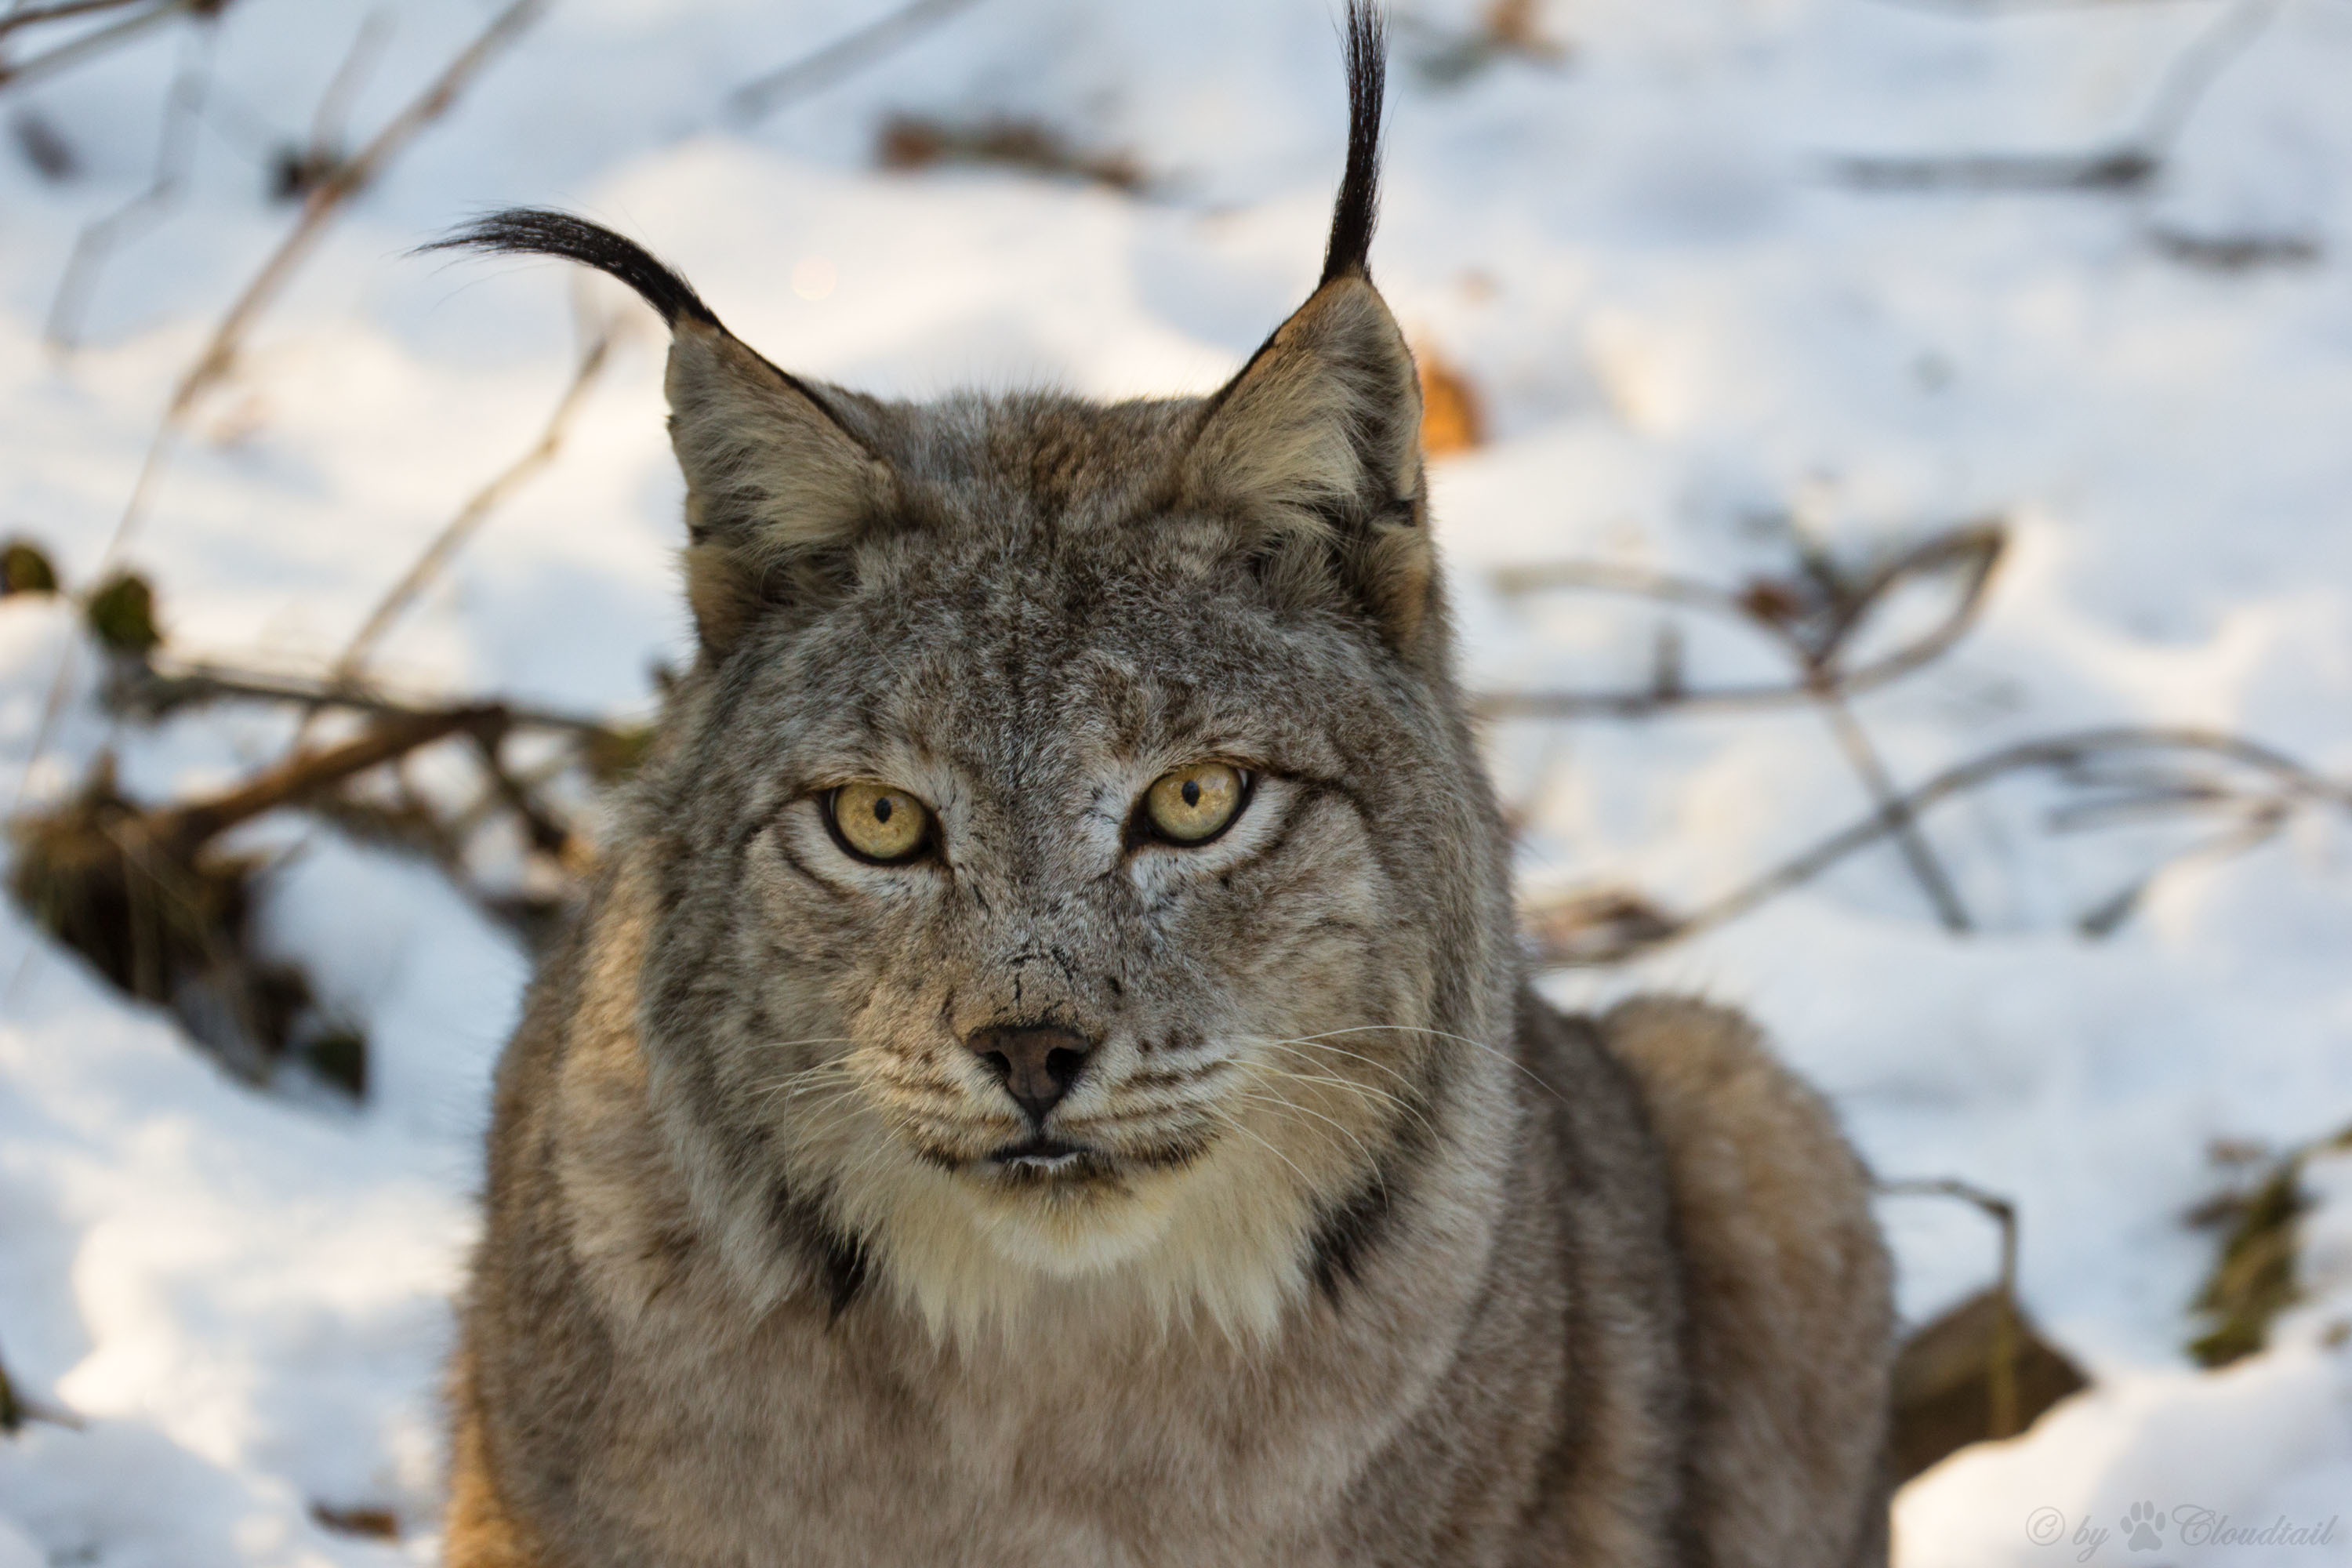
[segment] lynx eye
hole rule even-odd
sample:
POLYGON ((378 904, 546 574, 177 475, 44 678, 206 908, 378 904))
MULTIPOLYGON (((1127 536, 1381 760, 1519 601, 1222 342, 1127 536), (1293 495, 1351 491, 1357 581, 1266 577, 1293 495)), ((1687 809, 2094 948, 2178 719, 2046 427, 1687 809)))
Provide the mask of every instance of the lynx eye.
POLYGON ((1240 771, 1224 763, 1198 763, 1172 772, 1154 782, 1145 798, 1145 814, 1152 829, 1163 839, 1178 845, 1201 845, 1221 833, 1238 815, 1247 795, 1247 780, 1240 771))
POLYGON ((892 864, 912 859, 929 842, 931 816, 928 808, 911 795, 878 783, 862 781, 839 786, 825 800, 825 810, 838 842, 855 857, 873 863, 892 864))

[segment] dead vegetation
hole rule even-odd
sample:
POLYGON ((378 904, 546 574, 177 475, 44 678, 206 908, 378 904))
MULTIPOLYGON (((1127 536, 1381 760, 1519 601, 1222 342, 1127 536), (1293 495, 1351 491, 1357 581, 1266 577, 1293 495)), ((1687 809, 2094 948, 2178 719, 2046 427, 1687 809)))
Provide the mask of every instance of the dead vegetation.
POLYGON ((883 168, 906 171, 958 163, 1006 167, 1034 175, 1091 183, 1131 195, 1144 191, 1148 176, 1131 155, 1122 152, 1097 152, 1082 148, 1059 129, 1034 120, 992 117, 961 122, 918 114, 898 114, 887 119, 877 134, 877 161, 883 168))
POLYGON ((1897 1486, 1969 1445, 2016 1437, 2056 1403, 2088 1385, 2083 1373, 2033 1329, 2018 1295, 2018 1218, 2013 1202, 1965 1183, 1939 1179, 1882 1182, 1877 1188, 1884 1196, 1948 1198, 1975 1207, 1995 1224, 2000 1237, 1997 1281, 1907 1335, 1897 1356, 1892 1381, 1891 1479, 1897 1486))
POLYGON ((2191 1226, 2219 1234, 2217 1259, 2190 1306, 2206 1326, 2186 1347, 2200 1366, 2222 1367, 2267 1348, 2273 1321, 2300 1300, 2297 1277, 2302 1220, 2311 1205, 2304 1177, 2308 1162, 2318 1156, 2352 1150, 2352 1126, 2267 1160, 2254 1149, 2214 1150, 2214 1163, 2229 1168, 2237 1179, 2186 1217, 2191 1226))
POLYGON ((2106 937, 2126 923, 2169 866, 2242 854, 2272 839, 2307 810, 2352 811, 2352 783, 2326 777, 2275 749, 2246 738, 2186 727, 2118 726, 2071 731, 2003 746, 1906 787, 1894 778, 1856 711, 1853 700, 1930 667, 1958 645, 1979 620, 2006 545, 2006 525, 1994 519, 1958 525, 1883 559, 1844 563, 1814 547, 1800 548, 1790 570, 1725 587, 1641 570, 1588 563, 1498 573, 1496 584, 1508 595, 1570 591, 1647 601, 1663 611, 1646 684, 1616 690, 1489 692, 1477 706, 1487 720, 1643 720, 1681 713, 1753 711, 1811 705, 1874 805, 1870 815, 1679 913, 1640 889, 1612 886, 1578 889, 1531 901, 1526 918, 1539 961, 1557 967, 1617 963, 1744 916, 1883 841, 1894 844, 1939 924, 1960 936, 1977 924, 1923 825, 1930 811, 2015 776, 2039 773, 2074 794, 2044 820, 2052 833, 2168 818, 2213 825, 2210 834, 2082 909, 2074 924, 2085 938, 2106 937), (1740 626, 1777 648, 1790 668, 1784 682, 1709 686, 1690 681, 1675 618, 1695 615, 1740 626), (1881 650, 1862 656, 1895 596, 1926 593, 1937 612, 1881 650))

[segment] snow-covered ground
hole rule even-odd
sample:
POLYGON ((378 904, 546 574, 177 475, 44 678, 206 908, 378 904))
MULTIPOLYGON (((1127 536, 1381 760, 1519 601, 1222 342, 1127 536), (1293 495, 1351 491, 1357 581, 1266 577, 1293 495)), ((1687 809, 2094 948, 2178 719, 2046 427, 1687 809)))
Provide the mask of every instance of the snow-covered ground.
MULTIPOLYGON (((1411 63, 1475 18, 1468 0, 1422 0, 1403 16, 1378 276, 1403 321, 1484 393, 1493 442, 1439 468, 1438 506, 1477 686, 1517 689, 1640 679, 1650 632, 1618 605, 1498 594, 1496 567, 1598 559, 1730 583, 1786 565, 1795 535, 1853 554, 1990 514, 2013 527, 1983 624, 1943 661, 1860 702, 1895 773, 1911 782, 2009 741, 2088 724, 2191 724, 2243 731, 2338 776, 2352 774, 2352 16, 2346 0, 2146 0, 1970 13, 1957 0, 1549 0, 1535 16, 1573 55, 1435 84, 1411 63), (1837 155, 2105 150, 2151 113, 2176 63, 2222 26, 2250 40, 2187 121, 2160 180, 2126 195, 1858 194, 1826 174, 1837 155), (2183 263, 2160 237, 2291 238, 2317 254, 2232 272, 2183 263)), ((414 259, 408 248, 488 205, 560 203, 625 227, 677 262, 740 333, 793 368, 894 394, 1046 381, 1104 395, 1213 385, 1306 292, 1341 154, 1342 111, 1327 0, 982 0, 907 50, 747 130, 725 121, 725 89, 887 8, 877 0, 565 0, 344 217, 200 415, 127 556, 157 581, 175 647, 319 664, 465 497, 530 443, 570 374, 574 280, 558 267, 414 259), (895 110, 1040 117, 1155 175, 1145 198, 984 171, 875 172, 875 127, 895 110)), ((1953 940, 1884 847, 1727 929, 1622 972, 1559 978, 1564 999, 1671 984, 1752 1007, 1835 1100, 1882 1174, 1963 1177, 2018 1200, 2028 1306, 2095 1382, 2018 1443, 1964 1453, 1907 1487, 1896 1508, 1903 1568, 2137 1560, 2124 1518, 2145 1500, 2175 1520, 2161 1562, 2294 1568, 2352 1563, 2352 1527, 2321 1546, 2199 1543, 2188 1510, 2317 1525, 2352 1501, 2352 1161, 2315 1164, 2301 1305, 2262 1355, 2208 1375, 2181 1352, 2211 1241, 2179 1217, 2215 1189, 2214 1140, 2289 1146, 2352 1122, 2352 823, 2314 812, 2253 854, 2174 870, 2111 939, 2083 939, 2072 918, 2148 863, 2144 837, 2048 833, 2042 795, 2013 789, 1945 809, 1929 825, 1983 931, 1953 940)), ((26 1394, 80 1418, 0 1441, 0 1567, 424 1563, 434 1557, 437 1367, 470 1217, 488 1068, 528 971, 520 953, 427 870, 294 823, 259 829, 295 856, 275 885, 268 928, 373 1039, 376 1089, 365 1109, 244 1089, 7 911, 0 914, 0 1355, 26 1394), (321 1531, 316 1505, 394 1510, 398 1545, 321 1531)), ((217 32, 215 100, 183 204, 99 275, 78 355, 52 356, 41 331, 80 226, 142 188, 184 34, 169 30, 22 95, 79 154, 81 176, 55 184, 0 150, 0 531, 34 536, 88 583, 172 384, 290 215, 263 200, 256 137, 297 134, 370 10, 353 0, 237 0, 217 32)), ((378 659, 409 686, 641 712, 651 663, 684 649, 671 566, 678 489, 661 432, 657 335, 641 311, 556 466, 499 513, 378 659)), ((1530 890, 1614 883, 1688 908, 1867 809, 1818 717, 1801 711, 1496 728, 1496 772, 1527 812, 1530 890)), ((110 743, 141 794, 215 784, 285 744, 283 718, 224 714, 121 730, 89 700, 87 657, 30 789, 53 797, 110 743)), ((1889 1198, 1906 1313, 1921 1320, 1989 1279, 1994 1238, 1971 1212, 1889 1198)), ((0 789, 14 795, 73 626, 60 606, 0 605, 0 789)), ((485 20, 483 0, 404 0, 352 123, 377 125, 485 20)), ((1692 679, 1769 677, 1772 665, 1732 639, 1692 643, 1692 679)))

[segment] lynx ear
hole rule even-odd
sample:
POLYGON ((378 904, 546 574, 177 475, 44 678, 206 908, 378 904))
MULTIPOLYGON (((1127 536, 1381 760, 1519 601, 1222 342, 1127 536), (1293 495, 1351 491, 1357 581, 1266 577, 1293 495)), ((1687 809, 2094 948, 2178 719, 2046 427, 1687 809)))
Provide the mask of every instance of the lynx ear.
POLYGON ((595 268, 628 284, 659 311, 674 332, 666 377, 672 443, 688 487, 688 592, 704 643, 715 653, 725 651, 763 605, 789 588, 796 569, 852 539, 887 508, 896 487, 891 469, 842 424, 820 390, 781 371, 729 332, 679 275, 621 236, 564 213, 515 208, 483 219, 426 249, 465 248, 562 257, 595 268))
POLYGON ((1189 500, 1242 522, 1252 549, 1296 572, 1335 557, 1349 584, 1401 647, 1416 638, 1431 596, 1433 564, 1423 505, 1422 402, 1416 371, 1403 335, 1369 276, 1368 251, 1375 223, 1385 45, 1378 15, 1364 0, 1355 0, 1349 17, 1349 150, 1319 287, 1211 402, 1184 459, 1180 487, 1189 500))

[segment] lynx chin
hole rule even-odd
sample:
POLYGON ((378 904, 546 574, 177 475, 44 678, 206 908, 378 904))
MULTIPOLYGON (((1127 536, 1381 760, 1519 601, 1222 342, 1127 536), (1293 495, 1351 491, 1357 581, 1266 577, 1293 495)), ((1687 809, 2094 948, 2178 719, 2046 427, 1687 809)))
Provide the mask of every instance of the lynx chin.
POLYGON ((1506 837, 1467 722, 1425 490, 1414 363, 1369 272, 1384 73, 1380 19, 1360 0, 1347 21, 1349 151, 1318 286, 1227 384, 1208 395, 1100 405, 1047 393, 894 403, 791 374, 733 336, 684 279, 625 238, 559 212, 506 211, 443 243, 575 259, 629 283, 668 321, 670 432, 688 486, 685 581, 701 647, 625 800, 599 886, 539 983, 499 1077, 486 1221, 453 1373, 452 1568, 1357 1564, 1848 1568, 1885 1563, 1888 1272, 1860 1167, 1827 1112, 1736 1016, 1687 1001, 1638 1000, 1601 1017, 1562 1016, 1531 993, 1516 941, 1506 837))

